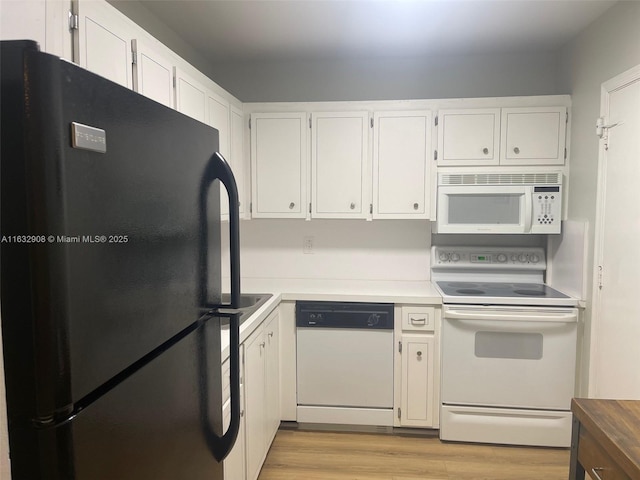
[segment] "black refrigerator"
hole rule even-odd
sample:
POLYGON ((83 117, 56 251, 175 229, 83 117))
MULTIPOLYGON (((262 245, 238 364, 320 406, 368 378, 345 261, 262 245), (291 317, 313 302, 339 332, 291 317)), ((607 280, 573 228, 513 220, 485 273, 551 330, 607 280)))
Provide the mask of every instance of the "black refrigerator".
POLYGON ((1 312, 12 480, 222 480, 222 461, 234 443, 239 426, 238 303, 240 293, 237 191, 231 170, 218 152, 218 131, 65 61, 39 51, 34 41, 1 42, 1 171, 1 312), (221 305, 221 242, 220 183, 225 184, 230 204, 231 305, 221 305), (230 317, 231 425, 223 432, 222 422, 220 325, 230 317))

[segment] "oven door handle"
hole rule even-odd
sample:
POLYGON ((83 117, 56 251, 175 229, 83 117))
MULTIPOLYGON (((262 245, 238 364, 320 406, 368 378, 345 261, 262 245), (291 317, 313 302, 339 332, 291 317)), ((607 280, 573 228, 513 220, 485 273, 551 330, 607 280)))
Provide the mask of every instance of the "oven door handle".
POLYGON ((529 313, 508 313, 492 311, 485 311, 481 312, 475 311, 465 311, 447 310, 444 315, 446 319, 461 320, 473 320, 484 321, 488 320, 505 321, 524 321, 541 322, 564 323, 573 323, 577 322, 577 315, 574 313, 564 313, 560 312, 556 313, 539 314, 529 313))

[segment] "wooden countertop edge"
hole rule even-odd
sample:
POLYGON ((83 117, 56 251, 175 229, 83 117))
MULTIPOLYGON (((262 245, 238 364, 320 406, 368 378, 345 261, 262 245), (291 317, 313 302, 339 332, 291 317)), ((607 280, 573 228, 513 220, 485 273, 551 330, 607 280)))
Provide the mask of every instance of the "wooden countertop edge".
POLYGON ((640 401, 627 400, 585 399, 573 398, 571 408, 573 413, 590 434, 602 447, 607 453, 630 478, 640 478, 640 401))

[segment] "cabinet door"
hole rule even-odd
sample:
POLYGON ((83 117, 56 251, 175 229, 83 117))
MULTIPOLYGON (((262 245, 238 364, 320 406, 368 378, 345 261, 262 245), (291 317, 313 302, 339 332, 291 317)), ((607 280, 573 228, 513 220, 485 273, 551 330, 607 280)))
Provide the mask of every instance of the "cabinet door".
POLYGON ((530 107, 526 108, 502 108, 501 159, 501 165, 563 165, 565 160, 565 138, 567 118, 567 112, 565 107, 530 107))
POLYGON ((266 454, 265 411, 265 343, 262 329, 258 329, 245 344, 245 428, 246 466, 247 480, 256 480, 266 454))
POLYGON ((474 109, 440 110, 438 114, 438 154, 437 161, 438 165, 498 165, 499 159, 500 109, 474 109))
MULTIPOLYGON (((229 102, 211 92, 207 92, 207 98, 208 124, 218 130, 219 134, 219 151, 227 161, 233 171, 233 164, 230 153, 230 107, 229 102)), ((220 209, 221 215, 228 215, 229 211, 228 195, 224 186, 221 184, 220 189, 221 198, 220 209)))
POLYGON ((306 218, 308 201, 307 197, 308 185, 307 169, 308 159, 308 117, 306 113, 274 113, 270 114, 251 114, 251 152, 253 217, 261 218, 306 218))
POLYGON ((232 167, 238 188, 240 214, 243 218, 246 211, 245 207, 246 201, 246 190, 245 185, 246 181, 245 172, 249 170, 245 167, 244 144, 244 116, 242 110, 231 105, 230 110, 230 154, 232 167))
POLYGON ((428 218, 430 212, 429 203, 429 171, 431 151, 431 113, 427 111, 417 111, 413 112, 374 112, 373 180, 373 218, 428 218))
POLYGON ((206 124, 208 119, 207 112, 207 104, 208 92, 204 86, 180 69, 176 67, 174 71, 176 89, 175 94, 176 110, 206 124))
POLYGON ((266 399, 265 403, 266 439, 267 445, 267 450, 276 433, 280 424, 280 393, 279 370, 279 315, 276 311, 267 321, 264 331, 266 346, 265 371, 266 387, 265 395, 266 399))
POLYGON ((402 338, 402 365, 401 410, 400 423, 405 426, 420 426, 427 427, 433 425, 434 400, 434 353, 435 341, 433 335, 418 335, 404 334, 402 338))
POLYGON ((133 86, 134 90, 170 108, 174 108, 173 67, 173 62, 150 48, 143 42, 137 39, 132 39, 132 45, 135 61, 133 65, 133 86))
POLYGON ((130 42, 134 34, 133 30, 125 16, 105 2, 81 1, 78 5, 78 16, 79 24, 75 36, 77 57, 75 59, 82 67, 128 88, 132 88, 132 59, 130 42))
MULTIPOLYGON (((244 380, 244 375, 241 370, 240 393, 240 406, 241 410, 240 423, 237 439, 231 451, 224 461, 224 480, 245 480, 245 433, 244 380)), ((223 419, 224 432, 227 429, 230 422, 230 400, 226 399, 224 406, 223 419)), ((243 347, 241 345, 241 357, 243 347)))
POLYGON ((365 180, 367 172, 368 144, 368 112, 347 112, 329 113, 313 113, 312 120, 312 216, 319 218, 367 218, 369 203, 366 199, 366 187, 365 180))

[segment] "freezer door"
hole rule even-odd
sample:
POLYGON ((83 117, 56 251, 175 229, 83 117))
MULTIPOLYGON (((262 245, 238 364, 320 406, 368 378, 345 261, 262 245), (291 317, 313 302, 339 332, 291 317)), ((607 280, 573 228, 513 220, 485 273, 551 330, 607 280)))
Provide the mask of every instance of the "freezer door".
POLYGON ((81 411, 73 420, 50 431, 43 431, 43 456, 56 458, 54 466, 60 473, 49 471, 40 478, 86 480, 174 480, 178 479, 201 480, 223 480, 222 463, 215 460, 210 448, 211 433, 222 434, 222 406, 219 322, 213 319, 196 328, 175 345, 161 354, 81 411), (57 456, 47 451, 48 447, 57 449, 57 456))
MULTIPOLYGON (((40 53, 27 56, 25 68, 33 120, 26 129, 26 140, 30 147, 26 184, 31 230, 47 237, 47 242, 33 246, 32 265, 36 351, 45 353, 41 368, 53 367, 36 378, 53 377, 62 371, 70 383, 70 399, 57 399, 54 408, 76 402, 198 319, 204 299, 200 290, 205 272, 209 272, 209 302, 220 303, 220 259, 219 182, 208 189, 207 223, 209 244, 208 269, 200 263, 200 185, 207 165, 218 145, 218 131, 69 63, 40 53)), ((38 416, 46 416, 48 412, 39 410, 38 416)))

